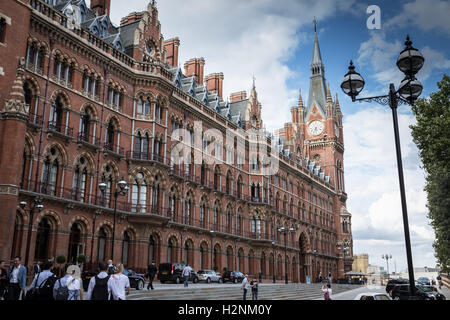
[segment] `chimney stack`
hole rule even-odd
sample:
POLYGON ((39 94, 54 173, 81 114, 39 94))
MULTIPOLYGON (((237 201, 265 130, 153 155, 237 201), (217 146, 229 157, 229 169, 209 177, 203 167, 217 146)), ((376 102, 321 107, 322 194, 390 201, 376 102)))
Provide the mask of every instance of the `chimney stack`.
POLYGON ((197 84, 199 85, 203 85, 205 59, 203 57, 201 58, 194 58, 189 60, 184 64, 185 72, 186 76, 189 77, 194 76, 197 84))
POLYGON ((166 59, 168 64, 172 67, 177 67, 178 65, 178 50, 180 43, 180 41, 178 37, 164 41, 164 48, 166 51, 166 59))
POLYGON ((111 1, 112 0, 91 0, 91 9, 96 12, 98 16, 108 15, 109 16, 110 15, 111 1))
POLYGON ((230 102, 235 102, 244 100, 248 97, 245 95, 247 95, 246 91, 239 91, 241 92, 231 93, 230 98, 230 102))
POLYGON ((205 79, 207 90, 217 94, 222 101, 223 97, 223 83, 224 77, 223 73, 212 73, 214 74, 206 75, 205 79))

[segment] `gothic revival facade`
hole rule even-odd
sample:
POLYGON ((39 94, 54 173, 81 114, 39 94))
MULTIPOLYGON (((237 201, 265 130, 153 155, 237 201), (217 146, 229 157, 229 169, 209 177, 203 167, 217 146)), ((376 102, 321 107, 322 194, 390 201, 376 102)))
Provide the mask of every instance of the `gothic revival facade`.
POLYGON ((256 276, 260 271, 265 278, 283 278, 286 271, 291 281, 305 282, 307 276, 314 279, 320 271, 338 278, 352 268, 351 216, 346 209, 346 195, 344 186, 342 114, 337 99, 333 100, 325 85, 324 70, 316 33, 311 68, 311 84, 307 106, 303 104, 301 94, 298 106, 291 109, 293 119, 273 136, 265 135, 264 142, 270 149, 276 139, 275 153, 280 168, 274 176, 262 172, 262 158, 251 156, 249 137, 220 142, 207 135, 210 129, 220 132, 262 129, 261 106, 254 83, 247 98, 246 90, 231 94, 230 99, 223 99, 224 75, 219 72, 204 76, 205 58, 192 58, 180 69, 178 60, 179 38, 164 40, 154 1, 149 3, 145 11, 132 13, 122 19, 119 27, 109 20, 110 0, 91 0, 89 8, 83 0, 7 0, 0 3, 0 252, 0 259, 7 260, 17 255, 29 258, 28 263, 62 255, 72 264, 83 254, 88 264, 112 258, 140 272, 151 262, 186 262, 196 269, 240 270, 256 276), (215 159, 215 164, 173 162, 172 149, 181 143, 187 147, 192 158, 206 154, 215 159), (118 193, 120 180, 126 180, 129 191, 124 195, 118 193), (185 129, 189 134, 181 138, 175 135, 176 129, 185 129), (344 245, 349 247, 348 256, 343 254, 344 245), (195 127, 198 122, 203 123, 201 132, 195 127), (111 258, 112 241, 116 250, 111 258))

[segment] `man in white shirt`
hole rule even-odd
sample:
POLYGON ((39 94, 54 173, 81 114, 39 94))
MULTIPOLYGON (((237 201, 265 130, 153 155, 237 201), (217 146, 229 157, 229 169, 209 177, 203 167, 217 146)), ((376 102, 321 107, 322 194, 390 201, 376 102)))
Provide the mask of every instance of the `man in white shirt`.
POLYGON ((243 289, 243 300, 247 300, 246 299, 247 292, 249 287, 248 274, 245 274, 245 278, 243 279, 241 289, 243 289))
POLYGON ((95 277, 91 278, 90 282, 89 283, 88 290, 86 296, 86 300, 91 300, 92 296, 92 293, 96 284, 96 282, 95 278, 98 277, 99 279, 103 279, 107 277, 110 277, 107 272, 108 266, 105 262, 100 262, 99 265, 100 273, 95 277))
POLYGON ((25 290, 26 286, 26 282, 27 272, 26 267, 22 266, 20 262, 21 262, 21 257, 17 256, 14 260, 13 265, 10 269, 7 277, 9 281, 8 287, 8 291, 7 296, 9 301, 19 300, 21 291, 25 290))

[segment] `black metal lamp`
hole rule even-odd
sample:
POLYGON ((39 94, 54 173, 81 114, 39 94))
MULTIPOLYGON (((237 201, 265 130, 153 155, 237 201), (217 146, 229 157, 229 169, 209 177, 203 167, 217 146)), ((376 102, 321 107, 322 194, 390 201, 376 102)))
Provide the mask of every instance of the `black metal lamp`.
POLYGON ((365 83, 364 79, 363 78, 360 74, 355 71, 355 68, 352 61, 350 61, 350 64, 348 68, 349 70, 347 74, 345 75, 341 85, 341 87, 345 94, 350 96, 354 102, 355 97, 363 90, 365 83))
POLYGON ((412 47, 412 43, 410 39, 408 34, 405 43, 405 48, 400 54, 397 60, 397 65, 400 71, 409 77, 413 77, 423 66, 425 60, 423 56, 416 48, 412 47))

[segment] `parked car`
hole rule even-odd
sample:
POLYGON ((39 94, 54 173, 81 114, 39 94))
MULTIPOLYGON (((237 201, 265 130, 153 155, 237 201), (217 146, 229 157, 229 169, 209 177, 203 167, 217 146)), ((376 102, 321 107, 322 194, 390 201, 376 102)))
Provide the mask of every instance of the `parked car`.
POLYGON ((430 279, 426 277, 419 277, 417 281, 422 284, 425 285, 431 285, 430 279))
POLYGON ((390 279, 387 284, 386 287, 386 291, 389 295, 393 296, 391 294, 391 292, 395 285, 400 284, 408 284, 408 279, 390 279))
POLYGON ((357 295, 354 300, 392 300, 392 298, 386 293, 381 293, 365 292, 367 293, 362 293, 357 295))
POLYGON ((431 292, 427 290, 425 290, 419 285, 415 285, 415 288, 414 297, 411 296, 410 288, 410 284, 399 284, 395 285, 391 293, 393 300, 410 300, 410 298, 412 298, 418 300, 436 300, 436 295, 431 292))
MULTIPOLYGON (((162 263, 159 265, 157 279, 162 283, 169 281, 174 282, 178 284, 183 282, 184 279, 182 275, 183 268, 187 265, 178 263, 162 263)), ((192 269, 189 276, 188 281, 191 281, 196 284, 199 280, 197 273, 192 269)))
POLYGON ((205 281, 208 283, 214 282, 223 283, 223 280, 220 274, 218 274, 213 270, 199 270, 197 274, 198 274, 198 277, 199 281, 205 281))
POLYGON ((446 300, 446 297, 442 294, 438 292, 437 288, 431 285, 426 285, 416 284, 417 287, 424 291, 432 294, 435 296, 435 300, 446 300))
POLYGON ((222 275, 223 282, 231 282, 235 283, 242 282, 245 276, 244 274, 239 271, 225 271, 222 275))
POLYGON ((145 275, 141 274, 137 274, 137 273, 130 269, 124 269, 123 272, 123 274, 128 276, 130 282, 130 286, 131 288, 135 288, 137 290, 142 290, 144 287, 146 282, 145 277, 145 275))

